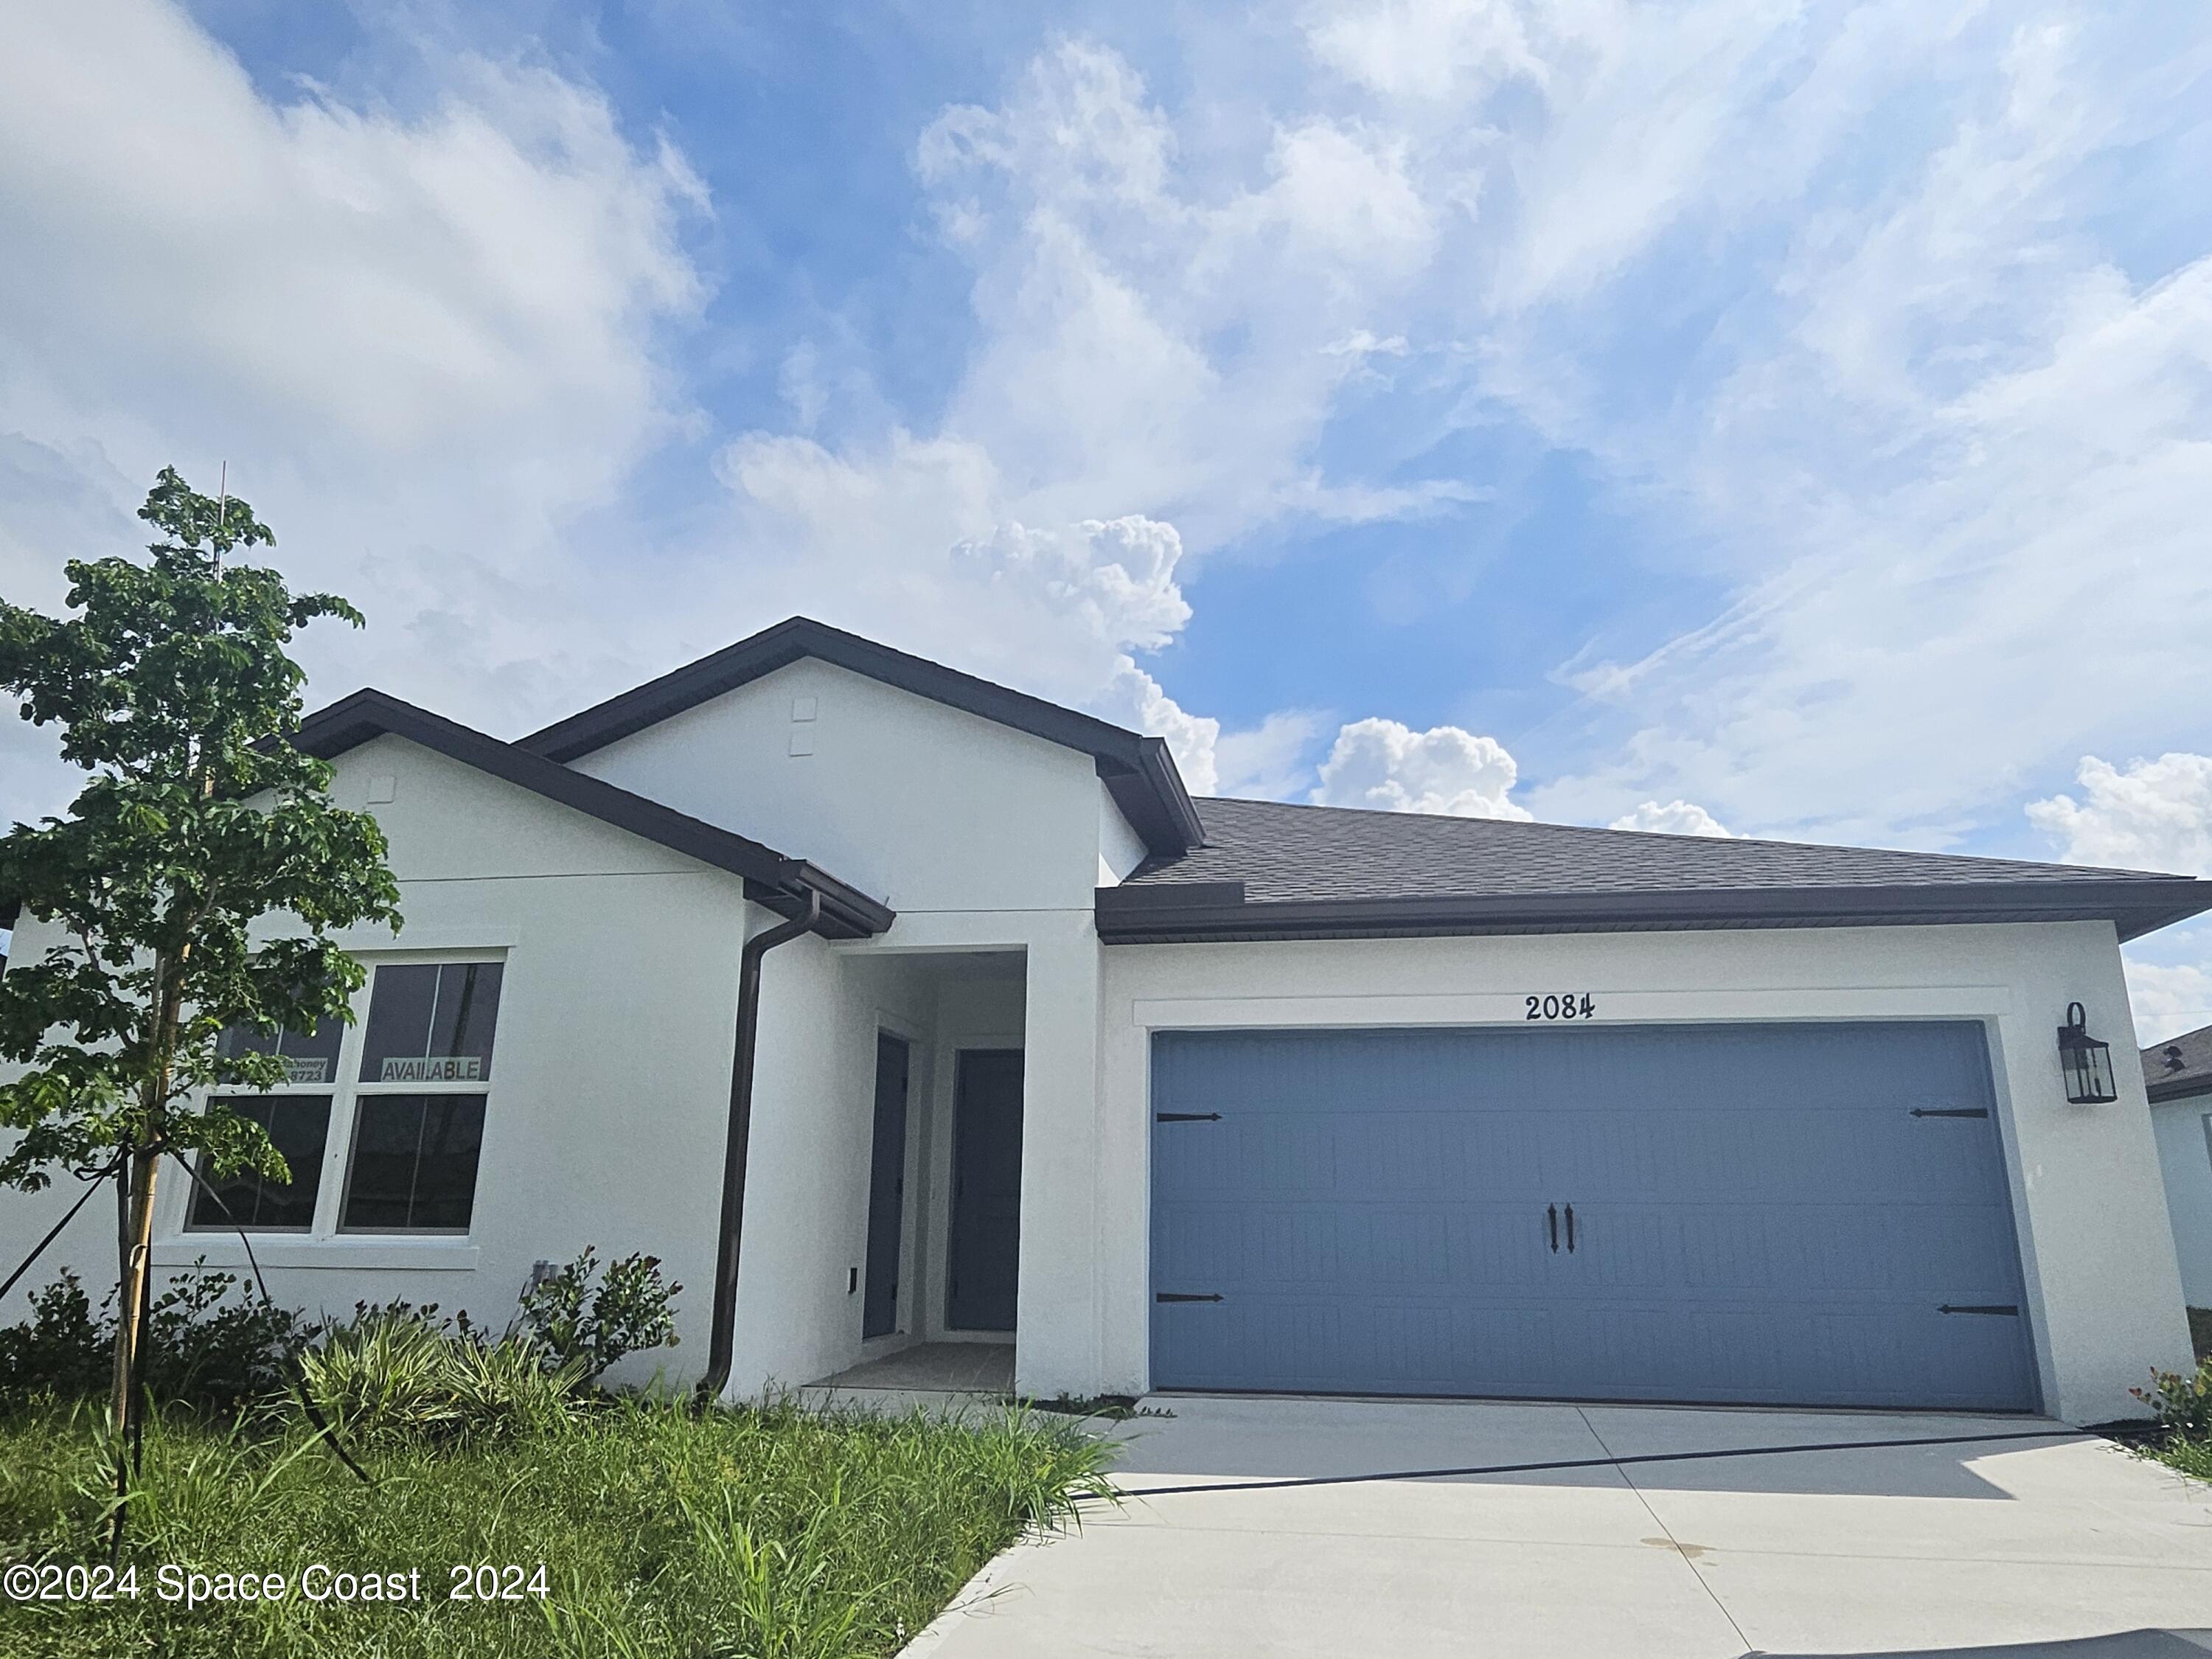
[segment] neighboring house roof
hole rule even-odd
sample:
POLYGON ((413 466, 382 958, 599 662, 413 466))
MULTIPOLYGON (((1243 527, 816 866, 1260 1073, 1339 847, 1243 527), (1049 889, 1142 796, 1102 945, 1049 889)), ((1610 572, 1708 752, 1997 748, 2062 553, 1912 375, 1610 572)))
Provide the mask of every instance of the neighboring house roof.
POLYGON ((785 915, 803 911, 809 891, 822 896, 817 932, 830 938, 856 938, 883 933, 895 919, 894 911, 811 864, 579 772, 374 690, 362 690, 307 718, 292 738, 296 746, 326 761, 386 733, 398 736, 652 842, 744 878, 746 896, 785 915))
POLYGON ((2153 1103, 2212 1093, 2212 1025, 2142 1049, 2142 1060, 2148 1094, 2153 1103))
POLYGON ((1205 844, 1178 854, 1150 859, 1119 886, 1097 890, 1098 931, 1108 942, 2110 919, 2124 939, 2212 908, 2212 883, 2152 873, 1963 856, 1601 830, 1550 824, 1212 799, 1198 802, 1205 844))
POLYGON ((1202 835, 1200 820, 1164 743, 804 617, 793 617, 521 738, 518 746, 565 763, 805 658, 823 661, 888 685, 1089 755, 1117 805, 1154 855, 1170 855, 1194 847, 1202 835))

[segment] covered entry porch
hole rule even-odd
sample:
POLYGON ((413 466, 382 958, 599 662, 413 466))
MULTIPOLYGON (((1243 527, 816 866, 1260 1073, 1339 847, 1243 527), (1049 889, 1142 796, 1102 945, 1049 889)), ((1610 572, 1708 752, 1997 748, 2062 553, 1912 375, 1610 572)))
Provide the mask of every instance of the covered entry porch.
POLYGON ((881 951, 830 949, 770 960, 763 1002, 763 1054, 738 1300, 741 1351, 750 1339, 758 1362, 737 1384, 739 1395, 812 1389, 830 1380, 919 1391, 1006 1393, 1013 1386, 1021 1272, 1029 987, 1027 952, 1018 949, 881 951), (794 1015, 772 1040, 769 1003, 780 992, 794 1015), (787 1044, 771 1080, 768 1042, 787 1044))
POLYGON ((871 1082, 864 1249, 857 1281, 860 1342, 855 1365, 896 1367, 900 1356, 945 1350, 931 1375, 1011 1374, 1018 1320, 1024 1113, 1026 963, 1021 951, 978 951, 848 963, 858 979, 902 981, 903 997, 878 1000, 871 1082), (975 1364, 957 1364, 969 1347, 975 1364))

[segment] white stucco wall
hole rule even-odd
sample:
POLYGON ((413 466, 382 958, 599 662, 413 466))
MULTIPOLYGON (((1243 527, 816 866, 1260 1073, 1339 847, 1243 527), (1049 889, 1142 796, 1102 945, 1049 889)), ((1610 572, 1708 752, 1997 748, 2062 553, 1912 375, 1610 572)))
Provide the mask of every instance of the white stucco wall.
MULTIPOLYGON (((255 1248, 279 1302, 332 1314, 400 1296, 503 1326, 535 1260, 566 1261, 592 1243, 604 1260, 641 1250, 658 1255, 687 1288, 678 1302, 682 1345, 631 1369, 694 1375, 704 1360, 739 944, 745 927, 777 920, 744 901, 739 880, 395 738, 379 738, 339 759, 333 793, 341 805, 366 807, 373 779, 392 796, 373 808, 389 837, 407 926, 398 941, 381 928, 348 934, 342 941, 371 963, 457 953, 506 963, 472 1224, 467 1238, 258 1236, 255 1248)), ((113 1207, 95 1200, 0 1311, 0 1321, 21 1317, 25 1297, 68 1261, 94 1283, 113 1275, 113 1207)), ((198 1258, 242 1269, 245 1256, 234 1235, 181 1232, 187 1184, 173 1167, 165 1171, 158 1214, 156 1268, 174 1268, 198 1258)), ((11 1266, 79 1191, 64 1175, 58 1193, 0 1195, 0 1254, 11 1266)), ((325 1192, 343 1183, 347 1147, 335 1121, 323 1172, 325 1192)), ((48 943, 36 923, 18 931, 21 961, 48 943)))
MULTIPOLYGON (((1100 1109, 1093 1125, 1064 1124, 1050 1170, 1067 1190, 1024 1207, 1025 1265, 1059 1281, 1034 1286, 1034 1301, 1087 1307, 1097 1322, 1091 1333, 1059 1332, 1051 1354, 1052 1380, 1094 1389, 1140 1393, 1147 1385, 1149 1038, 1154 1030, 1278 1026, 1476 1024, 1520 1021, 1526 991, 1571 985, 1596 997, 1601 1022, 1885 1018, 1976 1019, 1988 1028, 2045 1408, 2084 1423, 2141 1414, 2129 1392, 2155 1366, 2182 1370, 2190 1358, 2179 1279, 2148 1107, 2139 1079, 2124 1067, 2118 1103, 2084 1109, 2064 1102, 2053 1037, 2068 1001, 2085 1004, 2092 1030, 2123 1036, 2132 1028, 2114 933, 2106 924, 2048 925, 1127 946, 1103 950, 1100 1109)), ((1033 1293, 1024 1272, 1024 1345, 1033 1293)))
POLYGON ((1117 885, 1146 858, 1149 849, 1121 812, 1103 781, 1096 785, 1098 799, 1100 848, 1097 883, 1100 886, 1117 885))
MULTIPOLYGON (((888 1029, 916 1043, 909 1066, 927 1064, 935 991, 920 963, 896 957, 853 958, 810 936, 777 948, 764 959, 732 1394, 743 1398, 811 1382, 845 1369, 863 1358, 862 1323, 878 1032, 888 1029)), ((913 1166, 915 1119, 927 1103, 926 1091, 915 1089, 910 1071, 908 1165, 913 1166)))
POLYGON ((1100 791, 1092 757, 810 659, 792 665, 576 760, 576 769, 804 858, 909 915, 1090 906, 1102 862, 1100 791))
POLYGON ((2212 1092, 2154 1105, 2151 1109, 2185 1297, 2191 1307, 2212 1308, 2212 1092))

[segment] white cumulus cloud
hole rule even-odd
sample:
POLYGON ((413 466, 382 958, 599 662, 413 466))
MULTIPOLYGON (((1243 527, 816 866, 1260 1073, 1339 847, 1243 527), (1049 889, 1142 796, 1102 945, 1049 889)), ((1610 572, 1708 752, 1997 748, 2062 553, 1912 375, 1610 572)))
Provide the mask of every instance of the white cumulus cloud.
POLYGON ((1680 798, 1663 805, 1655 800, 1646 800, 1631 812, 1610 822, 1609 829, 1728 839, 1731 834, 1702 806, 1680 798))
POLYGON ((1175 577, 1183 547, 1174 526, 1131 514, 1111 521, 1085 520, 1062 531, 1030 529, 1017 521, 1002 525, 988 538, 960 545, 954 554, 981 571, 987 582, 1027 589, 1047 604, 1079 621, 1094 637, 1109 643, 1157 649, 1169 643, 1192 614, 1175 577))
POLYGON ((1103 694, 1093 700, 1105 716, 1166 741, 1188 789, 1194 795, 1212 795, 1218 787, 1218 751, 1222 735, 1219 720, 1185 711, 1155 679, 1125 655, 1103 694))
POLYGON ((1448 724, 1418 732, 1395 720, 1368 718, 1343 725, 1319 771, 1319 784, 1310 797, 1318 805, 1527 821, 1532 815, 1509 798, 1518 772, 1512 756, 1494 739, 1448 724))
POLYGON ((2026 811, 2032 823, 2058 843, 2068 862, 2212 876, 2212 757, 2175 751, 2152 760, 2135 759, 2120 768, 2094 756, 2081 759, 2077 773, 2081 799, 2063 793, 2030 803, 2026 811))

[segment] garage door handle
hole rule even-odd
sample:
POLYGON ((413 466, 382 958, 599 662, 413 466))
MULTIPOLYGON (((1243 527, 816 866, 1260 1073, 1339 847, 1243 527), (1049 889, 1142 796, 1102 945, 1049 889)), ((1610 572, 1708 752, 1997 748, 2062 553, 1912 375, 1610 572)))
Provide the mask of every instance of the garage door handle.
POLYGON ((1205 1113, 1187 1113, 1163 1112, 1156 1114, 1156 1121, 1160 1122, 1220 1121, 1221 1115, 1218 1112, 1205 1113))
POLYGON ((1929 1109, 1916 1108, 1911 1109, 1910 1115, 1917 1118, 1936 1117, 1944 1118, 1988 1118, 1990 1112, 1985 1108, 1963 1109, 1929 1109))
POLYGON ((1220 1293, 1187 1293, 1158 1292, 1155 1297, 1156 1303, 1167 1304, 1200 1303, 1220 1303, 1224 1299, 1220 1293))
POLYGON ((1939 1313, 1948 1315, 1972 1315, 2011 1316, 2019 1316, 2021 1310, 2016 1304, 1940 1304, 1938 1310, 1939 1313))
POLYGON ((1557 1254, 1559 1249, 1558 1224, 1559 1219, 1557 1205, 1547 1206, 1547 1224, 1551 1252, 1557 1254))
POLYGON ((1573 1207, 1571 1204, 1565 1206, 1565 1214, 1566 1224, 1567 1249, 1569 1253, 1574 1253, 1576 1249, 1576 1230, 1573 1207))

